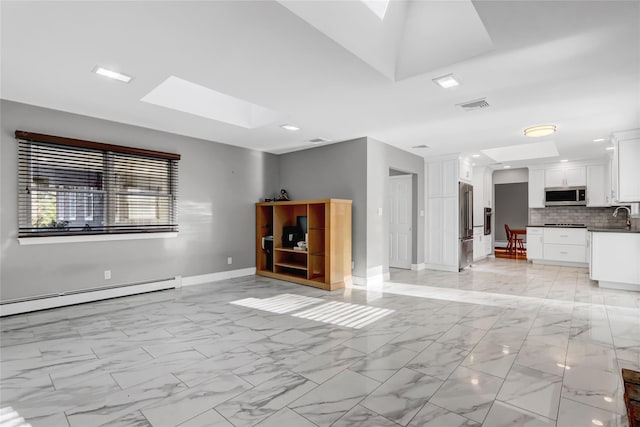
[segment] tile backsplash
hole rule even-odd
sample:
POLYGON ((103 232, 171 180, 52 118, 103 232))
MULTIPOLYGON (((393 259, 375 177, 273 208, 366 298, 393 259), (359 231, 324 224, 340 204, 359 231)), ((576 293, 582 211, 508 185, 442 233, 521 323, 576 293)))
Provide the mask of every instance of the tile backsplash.
MULTIPOLYGON (((616 218, 612 216, 615 208, 604 207, 598 208, 594 207, 574 206, 559 206, 535 209, 529 209, 529 225, 542 225, 546 223, 574 223, 585 224, 587 227, 600 228, 625 227, 627 215, 626 210, 621 210, 616 218)), ((640 219, 632 219, 632 227, 635 229, 640 221, 640 219)))

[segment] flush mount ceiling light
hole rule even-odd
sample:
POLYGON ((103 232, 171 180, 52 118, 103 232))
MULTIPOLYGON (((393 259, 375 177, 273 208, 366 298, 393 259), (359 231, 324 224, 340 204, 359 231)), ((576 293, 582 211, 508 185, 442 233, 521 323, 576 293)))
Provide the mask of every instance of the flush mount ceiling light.
POLYGON ((446 89, 458 86, 460 84, 453 76, 453 74, 450 74, 439 77, 433 79, 433 82, 439 86, 446 89))
POLYGON ((93 72, 99 75, 112 79, 128 83, 132 80, 132 77, 121 73, 117 72, 98 66, 93 69, 93 72))
POLYGON ((300 128, 296 126, 289 124, 284 124, 280 126, 282 128, 289 131, 296 131, 300 130, 300 128))
POLYGON ((524 135, 528 137, 532 137, 534 138, 547 136, 552 134, 556 132, 556 125, 539 125, 537 126, 530 127, 524 130, 524 135))

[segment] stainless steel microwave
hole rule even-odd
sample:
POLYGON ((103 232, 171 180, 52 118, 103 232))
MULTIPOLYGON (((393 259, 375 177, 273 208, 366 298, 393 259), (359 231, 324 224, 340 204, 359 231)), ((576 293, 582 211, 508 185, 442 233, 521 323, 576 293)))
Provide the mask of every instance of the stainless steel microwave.
POLYGON ((579 187, 561 187, 545 188, 545 206, 586 206, 586 187, 583 186, 579 187))

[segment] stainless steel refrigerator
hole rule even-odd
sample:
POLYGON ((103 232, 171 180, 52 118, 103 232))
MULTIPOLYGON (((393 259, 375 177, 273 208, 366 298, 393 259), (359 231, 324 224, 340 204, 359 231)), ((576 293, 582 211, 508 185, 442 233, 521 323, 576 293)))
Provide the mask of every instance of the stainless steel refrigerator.
POLYGON ((459 271, 472 264, 473 258, 473 185, 460 182, 459 185, 459 271))

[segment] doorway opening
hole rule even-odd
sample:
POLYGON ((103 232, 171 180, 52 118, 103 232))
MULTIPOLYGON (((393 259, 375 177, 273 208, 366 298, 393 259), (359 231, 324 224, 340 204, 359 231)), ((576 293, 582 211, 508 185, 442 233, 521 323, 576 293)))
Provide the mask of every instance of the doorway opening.
POLYGON ((526 259, 526 228, 528 221, 528 182, 520 182, 516 183, 511 183, 495 184, 495 258, 526 259))

